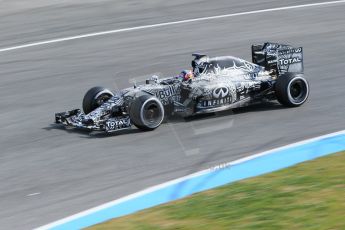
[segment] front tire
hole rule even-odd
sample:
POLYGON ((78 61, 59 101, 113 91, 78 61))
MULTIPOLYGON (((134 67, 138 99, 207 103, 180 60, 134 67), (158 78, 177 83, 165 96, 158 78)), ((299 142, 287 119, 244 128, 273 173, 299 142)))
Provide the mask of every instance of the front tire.
POLYGON ((131 121, 135 126, 142 130, 149 131, 153 130, 160 126, 164 118, 164 108, 160 100, 157 98, 153 96, 149 95, 141 95, 133 101, 130 107, 129 113, 131 121))
POLYGON ((275 92, 277 100, 283 105, 289 107, 297 107, 303 104, 307 99, 309 95, 309 86, 308 81, 304 78, 302 74, 287 73, 282 75, 280 75, 275 84, 275 92))
POLYGON ((84 113, 87 114, 91 112, 100 106, 106 101, 115 95, 111 92, 111 91, 105 88, 101 87, 94 87, 90 89, 89 89, 85 95, 83 99, 83 105, 82 103, 84 113))

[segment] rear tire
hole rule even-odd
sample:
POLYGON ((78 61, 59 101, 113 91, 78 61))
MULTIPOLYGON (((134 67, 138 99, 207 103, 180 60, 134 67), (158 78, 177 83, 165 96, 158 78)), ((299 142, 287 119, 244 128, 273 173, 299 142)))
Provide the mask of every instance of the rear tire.
POLYGON ((297 107, 303 104, 307 99, 309 95, 309 86, 308 82, 303 76, 303 74, 285 73, 287 74, 280 75, 275 84, 275 92, 277 100, 283 105, 289 107, 297 107))
POLYGON ((159 99, 153 96, 149 95, 141 95, 133 101, 130 107, 129 113, 131 121, 135 126, 142 130, 149 131, 156 129, 162 122, 164 118, 164 108, 162 104, 159 100, 159 99))
POLYGON ((85 95, 83 99, 83 105, 82 103, 84 113, 87 114, 91 112, 100 106, 106 101, 115 95, 111 92, 111 91, 105 88, 101 87, 94 87, 90 89, 89 89, 85 95))

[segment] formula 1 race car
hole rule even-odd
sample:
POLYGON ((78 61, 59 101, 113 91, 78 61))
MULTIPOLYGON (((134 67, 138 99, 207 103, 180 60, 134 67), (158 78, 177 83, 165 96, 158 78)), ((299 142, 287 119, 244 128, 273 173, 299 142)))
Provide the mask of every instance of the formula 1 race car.
POLYGON ((162 79, 154 75, 144 83, 117 92, 113 92, 103 87, 92 87, 85 95, 83 101, 83 112, 79 109, 55 114, 55 122, 68 126, 108 132, 131 128, 132 124, 143 130, 152 130, 160 126, 165 116, 171 114, 175 114, 186 117, 204 113, 210 113, 244 106, 264 101, 277 100, 284 106, 295 107, 302 105, 307 99, 309 94, 309 85, 303 74, 303 47, 295 48, 288 45, 267 42, 263 44, 252 45, 252 63, 232 56, 216 57, 212 58, 202 54, 193 54, 191 77, 187 79, 176 76, 162 79))

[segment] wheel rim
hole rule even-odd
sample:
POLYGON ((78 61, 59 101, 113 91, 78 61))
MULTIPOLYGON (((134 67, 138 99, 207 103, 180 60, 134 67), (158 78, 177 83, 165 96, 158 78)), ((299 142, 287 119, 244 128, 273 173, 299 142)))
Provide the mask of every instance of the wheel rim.
POLYGON ((161 109, 156 103, 156 102, 153 101, 146 104, 143 109, 143 117, 145 122, 146 120, 147 125, 151 127, 154 127, 160 124, 162 118, 162 114, 161 109))
POLYGON ((304 102, 306 99, 308 95, 308 88, 307 84, 304 79, 300 78, 293 80, 289 85, 289 96, 292 102, 296 104, 300 104, 304 102))
POLYGON ((98 107, 100 106, 110 99, 112 96, 108 94, 102 94, 96 98, 95 101, 95 106, 98 107))

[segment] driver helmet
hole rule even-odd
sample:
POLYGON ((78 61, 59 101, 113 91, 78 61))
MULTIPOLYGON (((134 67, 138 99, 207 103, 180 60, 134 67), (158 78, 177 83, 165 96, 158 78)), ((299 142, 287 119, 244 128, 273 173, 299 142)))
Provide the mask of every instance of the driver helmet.
POLYGON ((194 75, 192 71, 190 70, 184 70, 179 74, 178 78, 181 79, 183 80, 181 81, 188 81, 194 78, 194 75))

